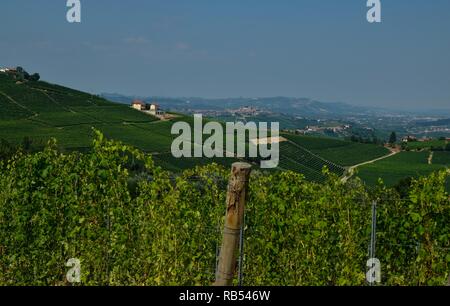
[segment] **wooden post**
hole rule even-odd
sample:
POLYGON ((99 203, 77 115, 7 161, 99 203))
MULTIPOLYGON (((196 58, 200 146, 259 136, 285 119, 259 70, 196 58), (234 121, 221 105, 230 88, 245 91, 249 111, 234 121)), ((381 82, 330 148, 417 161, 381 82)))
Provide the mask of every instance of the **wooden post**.
POLYGON ((248 182, 251 170, 251 165, 246 163, 238 162, 232 165, 231 175, 228 186, 226 204, 226 213, 222 244, 219 257, 219 262, 217 268, 215 286, 230 286, 234 277, 236 265, 236 252, 239 241, 239 236, 244 217, 244 210, 246 198, 248 194, 248 182))

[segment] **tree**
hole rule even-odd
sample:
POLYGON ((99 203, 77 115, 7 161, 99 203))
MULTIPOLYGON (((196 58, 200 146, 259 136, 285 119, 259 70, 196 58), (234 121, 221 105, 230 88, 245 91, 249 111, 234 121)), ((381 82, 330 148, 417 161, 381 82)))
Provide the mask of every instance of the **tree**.
POLYGON ((16 74, 15 78, 19 80, 20 81, 26 81, 24 80, 31 81, 36 81, 40 80, 40 76, 39 73, 35 73, 31 75, 23 68, 24 67, 19 66, 17 67, 16 68, 16 74))
POLYGON ((397 141, 397 137, 395 132, 392 132, 389 139, 389 143, 392 144, 396 143, 397 141))
POLYGON ((450 143, 447 143, 445 147, 445 151, 449 151, 450 153, 450 143))
POLYGON ((16 77, 19 81, 24 81, 25 79, 25 72, 24 74, 25 70, 21 67, 19 65, 16 69, 17 74, 16 77))
POLYGON ((30 81, 38 81, 40 80, 40 76, 39 73, 35 73, 33 74, 29 77, 30 81))

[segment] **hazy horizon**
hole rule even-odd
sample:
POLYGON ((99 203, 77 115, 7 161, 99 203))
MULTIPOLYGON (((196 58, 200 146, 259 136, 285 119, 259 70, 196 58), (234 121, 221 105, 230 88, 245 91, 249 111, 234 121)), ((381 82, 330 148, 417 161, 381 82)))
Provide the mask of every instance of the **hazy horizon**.
MULTIPOLYGON (((340 103, 349 105, 354 106, 358 106, 372 108, 377 108, 394 111, 404 111, 400 108, 396 108, 395 106, 387 106, 365 105, 356 105, 356 104, 344 101, 326 101, 315 99, 311 97, 304 97, 300 96, 296 97, 290 96, 227 96, 219 97, 185 96, 169 96, 149 95, 145 95, 125 94, 118 92, 101 92, 99 93, 94 93, 92 94, 107 95, 115 95, 132 98, 139 99, 159 98, 168 99, 199 99, 215 101, 219 100, 234 99, 272 99, 277 98, 300 99, 306 99, 310 100, 314 102, 329 103, 340 103)), ((450 115, 450 111, 450 106, 437 107, 411 106, 410 110, 418 112, 434 111, 438 111, 443 110, 449 112, 449 113, 445 115, 450 115)))
POLYGON ((138 96, 225 98, 230 97, 304 97, 323 102, 341 102, 359 106, 422 110, 450 108, 450 39, 450 1, 436 0, 432 3, 422 0, 382 1, 382 24, 369 24, 366 20, 366 1, 312 0, 254 1, 190 1, 134 0, 125 2, 116 0, 105 2, 82 0, 82 24, 69 24, 66 20, 66 1, 50 1, 3 0, 0 6, 3 25, 12 25, 0 27, 0 66, 22 66, 30 72, 39 72, 44 80, 95 93, 115 93, 138 96))

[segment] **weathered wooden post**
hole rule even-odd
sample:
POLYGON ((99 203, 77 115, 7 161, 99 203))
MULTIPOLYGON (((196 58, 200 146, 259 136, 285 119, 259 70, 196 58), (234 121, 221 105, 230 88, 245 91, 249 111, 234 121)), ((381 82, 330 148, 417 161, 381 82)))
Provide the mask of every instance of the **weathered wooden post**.
POLYGON ((248 183, 251 170, 251 165, 246 163, 239 162, 232 164, 231 175, 228 186, 226 202, 226 213, 222 244, 219 257, 219 262, 217 268, 215 286, 231 286, 235 272, 236 264, 236 252, 239 241, 239 236, 244 217, 244 210, 246 198, 248 194, 248 183))

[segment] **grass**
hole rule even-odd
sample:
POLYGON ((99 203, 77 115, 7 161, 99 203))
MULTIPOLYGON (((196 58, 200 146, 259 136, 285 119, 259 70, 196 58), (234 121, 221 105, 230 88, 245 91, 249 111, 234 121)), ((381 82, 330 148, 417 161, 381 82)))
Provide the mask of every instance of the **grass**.
POLYGON ((448 151, 434 151, 433 153, 432 164, 438 164, 450 167, 450 152, 448 151))
POLYGON ((109 124, 105 125, 102 125, 98 127, 105 135, 106 137, 114 139, 120 139, 125 143, 136 147, 146 152, 152 153, 159 152, 170 152, 171 142, 172 144, 172 138, 170 134, 163 135, 151 132, 137 127, 133 125, 127 124, 109 124))
POLYGON ((444 148, 447 142, 446 140, 441 140, 436 139, 432 140, 424 142, 419 141, 409 142, 406 144, 406 148, 410 150, 420 150, 434 148, 444 148))
POLYGON ((52 112, 40 113, 38 116, 34 117, 34 120, 40 121, 48 125, 56 128, 76 125, 89 124, 94 124, 100 122, 94 118, 89 117, 83 114, 75 112, 66 111, 64 112, 52 112))
POLYGON ((26 118, 32 115, 32 114, 29 110, 25 109, 14 103, 5 96, 1 94, 0 95, 0 120, 13 120, 26 118))
POLYGON ((344 168, 327 160, 324 159, 293 142, 282 142, 280 145, 280 163, 279 167, 286 170, 292 170, 303 174, 306 179, 314 181, 321 181, 325 178, 322 173, 322 169, 326 166, 330 171, 340 176, 344 173, 344 168))
POLYGON ((131 108, 124 105, 111 105, 109 106, 99 106, 79 107, 71 108, 76 112, 88 117, 96 120, 99 122, 112 123, 133 122, 137 122, 146 123, 159 120, 156 117, 146 114, 131 108))
POLYGON ((283 136, 295 143, 307 149, 325 159, 336 164, 343 166, 350 166, 381 157, 385 155, 389 154, 389 150, 380 145, 370 144, 365 144, 329 138, 323 137, 299 136, 301 135, 284 134, 283 136))
POLYGON ((211 159, 205 158, 177 158, 173 157, 171 153, 165 153, 163 154, 156 154, 152 156, 156 164, 168 170, 172 171, 177 172, 181 170, 195 168, 193 167, 215 163, 221 165, 227 168, 231 168, 231 164, 240 160, 233 158, 209 158, 211 159))
MULTIPOLYGON (((433 156, 433 164, 428 164, 429 151, 424 151, 422 152, 402 152, 393 156, 372 164, 368 164, 358 168, 358 176, 369 185, 374 186, 380 177, 387 186, 393 186, 401 180, 407 177, 416 177, 430 174, 431 172, 439 170, 449 165, 449 156, 447 155, 442 156, 437 154, 438 162, 437 164, 433 156), (446 161, 448 163, 441 163, 446 161)), ((439 152, 443 154, 448 152, 439 152)))

